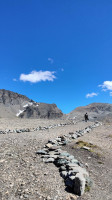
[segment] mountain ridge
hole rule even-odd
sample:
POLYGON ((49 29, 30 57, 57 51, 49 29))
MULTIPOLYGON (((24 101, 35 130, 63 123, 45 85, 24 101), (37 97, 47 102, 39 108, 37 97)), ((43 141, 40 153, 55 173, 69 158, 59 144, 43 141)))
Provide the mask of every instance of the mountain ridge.
POLYGON ((16 117, 25 118, 59 118, 63 116, 63 114, 61 110, 57 108, 56 104, 38 103, 30 99, 24 95, 19 94, 11 91, 10 90, 0 89, 0 108, 1 112, 0 113, 0 117, 5 117, 12 118, 16 117))
POLYGON ((0 117, 3 118, 13 118, 17 117, 22 118, 33 118, 37 119, 41 118, 51 119, 55 119, 59 118, 68 119, 84 120, 84 115, 87 111, 90 120, 108 120, 112 119, 112 104, 106 103, 97 103, 95 102, 85 106, 81 106, 76 108, 69 113, 67 114, 63 114, 62 112, 54 103, 52 104, 37 102, 36 102, 24 95, 13 92, 9 90, 1 89, 0 90, 0 117))
POLYGON ((98 103, 94 102, 94 103, 89 104, 86 106, 81 106, 76 108, 69 113, 67 114, 67 118, 69 118, 76 119, 74 118, 80 119, 84 119, 84 114, 87 112, 89 116, 90 119, 94 119, 103 120, 108 118, 112 118, 112 104, 106 103, 98 103))

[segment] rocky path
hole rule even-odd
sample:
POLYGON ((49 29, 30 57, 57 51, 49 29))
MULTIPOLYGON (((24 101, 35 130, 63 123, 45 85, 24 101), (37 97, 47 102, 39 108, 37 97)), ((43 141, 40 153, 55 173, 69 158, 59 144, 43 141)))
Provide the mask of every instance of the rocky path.
POLYGON ((85 193, 83 196, 77 198, 79 199, 76 200, 111 200, 112 198, 112 134, 111 129, 112 131, 112 125, 108 125, 106 124, 102 126, 101 126, 96 129, 95 128, 91 134, 91 132, 85 135, 80 138, 76 139, 76 142, 72 142, 72 143, 67 145, 64 149, 76 157, 86 168, 88 172, 94 183, 90 191, 85 193), (76 143, 80 142, 80 140, 88 144, 92 144, 94 148, 90 148, 89 150, 84 149, 77 146, 76 143))
MULTIPOLYGON (((0 196, 2 200, 17 200, 21 199, 36 200, 42 199, 42 200, 46 199, 59 200, 65 200, 76 199, 76 196, 71 194, 67 193, 65 189, 65 185, 63 180, 60 176, 58 169, 51 163, 46 164, 42 162, 41 158, 35 154, 38 150, 42 148, 47 141, 61 135, 67 134, 70 132, 74 132, 78 130, 82 129, 91 124, 90 122, 88 123, 81 122, 81 123, 64 127, 57 127, 56 129, 52 129, 44 131, 35 132, 10 134, 0 135, 0 172, 1 176, 0 183, 0 196)), ((102 199, 100 198, 95 200, 102 199)))

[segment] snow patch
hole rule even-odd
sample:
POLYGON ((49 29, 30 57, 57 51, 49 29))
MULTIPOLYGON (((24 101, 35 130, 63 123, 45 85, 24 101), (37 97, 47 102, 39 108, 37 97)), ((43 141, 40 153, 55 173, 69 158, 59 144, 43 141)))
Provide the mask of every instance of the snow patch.
POLYGON ((27 104, 22 107, 27 107, 29 105, 27 104))
POLYGON ((34 104, 31 102, 29 102, 23 106, 25 108, 32 105, 34 104))
POLYGON ((16 115, 17 117, 22 113, 25 111, 23 110, 19 110, 19 111, 16 115))

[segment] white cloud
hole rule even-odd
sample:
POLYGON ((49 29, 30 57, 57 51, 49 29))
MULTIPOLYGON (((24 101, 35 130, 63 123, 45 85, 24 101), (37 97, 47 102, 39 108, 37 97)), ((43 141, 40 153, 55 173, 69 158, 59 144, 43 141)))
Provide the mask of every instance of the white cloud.
POLYGON ((102 87, 103 91, 112 90, 112 81, 104 81, 102 85, 99 85, 99 87, 102 87))
POLYGON ((16 82, 18 80, 16 78, 12 78, 14 79, 12 80, 16 82))
POLYGON ((56 72, 52 71, 32 71, 31 73, 27 74, 21 74, 20 76, 20 80, 24 81, 24 82, 28 81, 32 83, 34 83, 42 81, 52 81, 57 78, 56 77, 54 74, 56 72))
POLYGON ((48 60, 52 65, 54 61, 52 58, 48 58, 48 60))
POLYGON ((112 96, 112 92, 110 92, 110 96, 112 96))
POLYGON ((89 98, 96 96, 98 96, 98 93, 93 93, 95 92, 91 93, 88 93, 86 96, 86 98, 88 98, 91 97, 89 98))

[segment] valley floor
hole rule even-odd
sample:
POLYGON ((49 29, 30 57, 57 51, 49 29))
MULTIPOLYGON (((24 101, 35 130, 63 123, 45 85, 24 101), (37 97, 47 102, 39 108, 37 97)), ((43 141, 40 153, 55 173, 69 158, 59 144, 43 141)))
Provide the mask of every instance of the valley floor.
MULTIPOLYGON (((64 148, 73 155, 86 166, 89 173, 94 182, 92 189, 81 197, 77 197, 69 193, 65 189, 65 185, 63 180, 60 176, 58 169, 52 163, 46 164, 42 162, 42 158, 35 154, 39 149, 43 148, 44 144, 50 139, 53 139, 60 135, 69 134, 69 132, 74 132, 82 129, 93 123, 91 122, 79 122, 74 125, 70 125, 63 127, 57 127, 53 129, 24 133, 20 133, 0 134, 0 172, 1 176, 0 181, 0 196, 1 200, 17 200, 21 199, 34 200, 44 199, 49 200, 71 200, 75 199, 82 200, 112 200, 112 177, 111 179, 112 171, 112 131, 112 124, 104 124, 99 127, 94 129, 89 133, 76 140, 82 140, 92 144, 97 145, 97 147, 94 152, 78 148, 74 148, 75 142, 71 143, 64 148)), ((27 128, 47 125, 60 123, 63 121, 57 120, 18 120, 0 119, 0 130, 8 129, 23 128, 27 128)))

